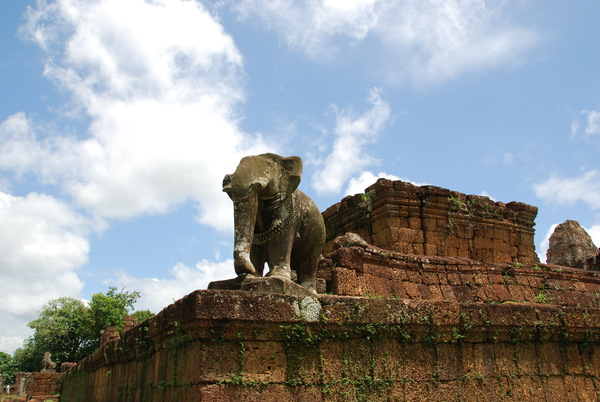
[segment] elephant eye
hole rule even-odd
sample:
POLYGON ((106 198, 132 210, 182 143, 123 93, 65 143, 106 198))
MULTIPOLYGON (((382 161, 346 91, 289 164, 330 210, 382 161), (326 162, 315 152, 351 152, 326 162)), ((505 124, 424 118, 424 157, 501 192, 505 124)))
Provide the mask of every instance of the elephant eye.
POLYGON ((222 185, 224 187, 230 186, 231 184, 231 175, 227 174, 226 176, 225 174, 222 185))

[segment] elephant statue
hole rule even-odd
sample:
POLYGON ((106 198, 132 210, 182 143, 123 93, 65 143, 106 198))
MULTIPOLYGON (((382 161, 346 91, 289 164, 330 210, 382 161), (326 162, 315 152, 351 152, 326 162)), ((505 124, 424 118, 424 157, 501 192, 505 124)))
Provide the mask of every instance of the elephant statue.
POLYGON ((292 280, 292 269, 296 271, 297 283, 316 295, 315 282, 317 263, 325 237, 325 227, 323 218, 315 202, 297 188, 300 182, 303 167, 301 158, 296 156, 284 157, 270 153, 244 157, 233 174, 224 176, 223 191, 227 193, 234 205, 234 266, 236 274, 259 277, 263 276, 264 264, 268 263, 269 271, 266 276, 292 280))

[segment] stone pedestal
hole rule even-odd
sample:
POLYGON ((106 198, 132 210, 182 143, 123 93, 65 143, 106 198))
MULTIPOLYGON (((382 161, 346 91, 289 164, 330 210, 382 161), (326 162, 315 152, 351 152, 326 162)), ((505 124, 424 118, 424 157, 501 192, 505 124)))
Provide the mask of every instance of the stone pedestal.
POLYGON ((290 280, 279 277, 254 277, 245 275, 241 275, 235 278, 226 280, 209 282, 208 289, 214 290, 241 290, 268 293, 276 293, 294 296, 304 296, 317 297, 316 293, 314 293, 290 280))

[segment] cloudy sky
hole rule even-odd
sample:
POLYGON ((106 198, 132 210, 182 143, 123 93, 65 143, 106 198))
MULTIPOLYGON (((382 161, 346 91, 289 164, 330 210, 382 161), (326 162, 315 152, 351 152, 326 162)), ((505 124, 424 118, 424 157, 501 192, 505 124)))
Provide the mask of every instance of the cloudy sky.
POLYGON ((270 151, 304 158, 302 187, 323 210, 348 194, 358 193, 382 176, 488 196, 501 202, 520 201, 539 206, 535 244, 543 262, 546 240, 554 225, 571 218, 580 222, 600 246, 600 2, 592 1, 505 0, 241 0, 23 0, 0 2, 0 351, 13 352, 30 333, 26 325, 49 299, 65 296, 85 299, 112 286, 143 292, 137 307, 158 311, 173 301, 215 279, 232 278, 232 204, 220 188, 224 174, 232 172, 242 156, 270 151))

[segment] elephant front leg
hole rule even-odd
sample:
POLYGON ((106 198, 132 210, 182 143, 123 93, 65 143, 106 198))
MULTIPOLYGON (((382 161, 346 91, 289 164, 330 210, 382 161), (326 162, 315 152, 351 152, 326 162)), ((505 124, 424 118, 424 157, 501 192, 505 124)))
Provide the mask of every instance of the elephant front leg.
POLYGON ((291 280, 291 270, 290 263, 293 238, 288 241, 280 241, 284 238, 290 238, 285 234, 280 238, 272 239, 274 240, 267 245, 267 260, 270 270, 266 276, 271 276, 291 280))
POLYGON ((233 255, 235 272, 239 275, 246 274, 256 276, 261 276, 257 272, 251 258, 251 250, 253 246, 253 236, 256 220, 258 205, 258 197, 255 195, 245 199, 234 202, 234 250, 233 255))

